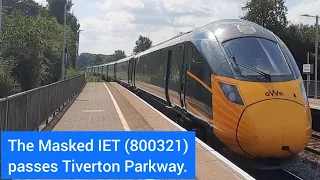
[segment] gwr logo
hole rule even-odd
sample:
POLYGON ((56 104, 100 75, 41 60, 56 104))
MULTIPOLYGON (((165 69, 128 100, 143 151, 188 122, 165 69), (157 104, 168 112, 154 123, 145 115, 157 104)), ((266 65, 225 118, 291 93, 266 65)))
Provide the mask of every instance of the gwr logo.
POLYGON ((271 97, 276 96, 284 96, 283 92, 281 92, 277 90, 278 91, 273 90, 271 91, 269 91, 264 94, 267 96, 273 96, 271 97))

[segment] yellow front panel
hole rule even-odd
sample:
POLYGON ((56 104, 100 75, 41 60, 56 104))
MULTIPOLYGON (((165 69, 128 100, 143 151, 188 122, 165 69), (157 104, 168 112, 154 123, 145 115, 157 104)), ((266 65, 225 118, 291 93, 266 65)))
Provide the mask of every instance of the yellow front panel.
MULTIPOLYGON (((242 144, 248 147, 254 146, 261 140, 265 146, 280 146, 281 142, 287 141, 291 143, 291 139, 296 138, 286 131, 296 131, 303 132, 301 138, 297 140, 299 145, 293 144, 291 145, 297 150, 302 148, 301 143, 307 143, 308 135, 310 135, 311 122, 309 113, 308 104, 304 104, 302 98, 299 86, 301 79, 287 82, 275 82, 273 83, 240 81, 233 79, 222 77, 212 75, 213 108, 214 116, 212 122, 215 128, 214 131, 215 135, 228 147, 234 151, 243 155, 249 155, 240 148, 236 137, 237 127, 242 126, 237 130, 242 132, 241 137, 242 144), (227 99, 219 86, 218 82, 234 85, 237 87, 244 104, 243 106, 235 104, 227 99), (297 105, 296 107, 284 102, 280 107, 281 110, 274 109, 280 101, 275 101, 272 103, 254 107, 244 115, 245 120, 240 126, 239 121, 242 114, 247 107, 253 104, 270 99, 276 100, 279 99, 284 99, 287 101, 297 105), (272 143, 267 140, 257 132, 263 132, 267 131, 274 137, 280 137, 272 143), (290 124, 292 121, 291 117, 298 117, 303 119, 295 119, 296 123, 290 124), (279 119, 283 119, 280 122, 274 119, 279 119), (295 108, 301 109, 298 112, 295 108), (283 138, 288 140, 278 140, 283 138), (301 108, 305 109, 302 112, 301 108), (285 131, 283 126, 286 126, 285 131)), ((252 154, 263 153, 256 148, 250 149, 252 154)), ((273 156, 277 153, 274 151, 273 156)))
POLYGON ((257 157, 286 157, 292 154, 288 151, 281 150, 283 146, 288 146, 293 154, 303 150, 309 138, 308 132, 310 131, 310 125, 308 119, 308 115, 305 110, 304 106, 298 104, 290 101, 277 99, 273 99, 260 102, 252 105, 246 109, 241 118, 238 129, 238 140, 243 150, 252 156, 257 157), (251 129, 247 127, 253 127, 251 129))

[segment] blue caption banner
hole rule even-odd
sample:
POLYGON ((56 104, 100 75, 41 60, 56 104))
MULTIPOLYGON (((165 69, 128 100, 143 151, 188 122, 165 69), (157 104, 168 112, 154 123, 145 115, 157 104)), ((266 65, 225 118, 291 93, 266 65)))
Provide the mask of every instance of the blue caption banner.
POLYGON ((195 179, 195 132, 1 132, 1 153, 2 151, 1 171, 2 179, 16 179, 20 178, 24 179, 67 178, 83 179, 94 178, 136 178, 143 179, 152 178, 156 179, 158 178, 195 179))

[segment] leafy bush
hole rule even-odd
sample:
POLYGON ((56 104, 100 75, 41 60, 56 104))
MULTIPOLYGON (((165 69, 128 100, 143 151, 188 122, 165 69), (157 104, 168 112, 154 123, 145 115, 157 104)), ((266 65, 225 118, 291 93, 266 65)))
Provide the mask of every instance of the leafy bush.
POLYGON ((11 74, 12 74, 12 70, 15 65, 14 61, 12 60, 5 60, 1 58, 0 59, 0 98, 1 98, 17 93, 21 91, 21 88, 19 84, 16 80, 11 74))
POLYGON ((86 72, 82 71, 79 71, 72 67, 69 67, 66 71, 67 78, 71 78, 79 76, 84 74, 86 72))
POLYGON ((101 75, 95 75, 91 74, 87 76, 86 77, 86 82, 104 82, 104 81, 101 75))
MULTIPOLYGON (((0 95, 2 96, 27 90, 55 82, 60 80, 61 72, 61 62, 63 46, 63 25, 57 19, 58 15, 54 15, 45 7, 40 6, 32 0, 11 0, 3 2, 3 22, 1 38, 0 51, 2 59, 0 73, 1 89, 0 95)), ((74 67, 76 55, 77 39, 77 31, 79 28, 76 17, 68 11, 67 18, 66 38, 68 54, 66 67, 74 67)), ((61 11, 60 4, 64 6, 63 1, 57 0, 51 0, 51 5, 49 10, 61 11)), ((78 74, 81 72, 73 72, 69 70, 70 77, 78 74)))

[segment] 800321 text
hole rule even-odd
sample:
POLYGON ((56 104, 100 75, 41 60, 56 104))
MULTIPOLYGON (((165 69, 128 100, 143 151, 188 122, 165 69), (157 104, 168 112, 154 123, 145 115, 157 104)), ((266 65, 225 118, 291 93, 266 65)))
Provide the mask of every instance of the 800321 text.
POLYGON ((148 140, 140 139, 142 140, 132 139, 128 139, 125 144, 125 148, 128 155, 131 152, 165 152, 183 152, 185 155, 188 150, 188 142, 184 139, 177 139, 175 140, 171 139, 163 140, 165 139, 153 140, 148 140))

